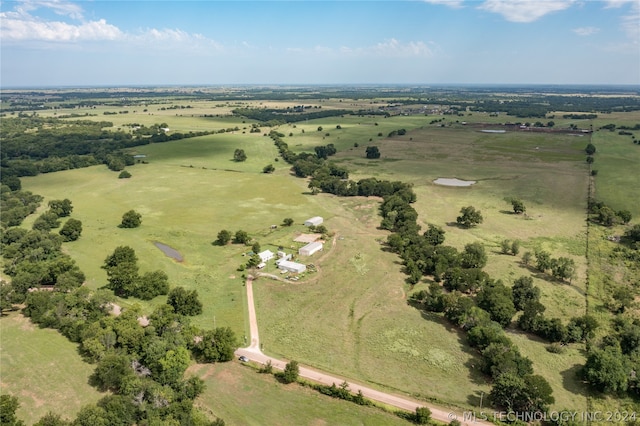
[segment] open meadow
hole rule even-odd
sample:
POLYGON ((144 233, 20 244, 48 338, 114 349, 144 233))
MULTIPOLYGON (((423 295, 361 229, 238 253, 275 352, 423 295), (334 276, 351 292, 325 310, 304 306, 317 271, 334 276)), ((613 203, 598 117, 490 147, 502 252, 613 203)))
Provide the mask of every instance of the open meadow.
MULTIPOLYGON (((421 312, 406 303, 411 293, 428 288, 428 276, 414 286, 407 284, 400 257, 384 246, 389 232, 380 229, 379 197, 339 197, 328 194, 310 195, 306 179, 295 178, 279 154, 265 126, 260 133, 248 133, 253 121, 229 116, 231 109, 263 104, 175 100, 116 115, 104 115, 104 111, 119 111, 111 106, 93 107, 91 120, 112 120, 116 128, 135 122, 150 125, 165 121, 173 131, 214 130, 237 126, 241 130, 131 148, 130 154, 144 155, 136 165, 127 168, 133 177, 124 180, 104 165, 21 178, 23 188, 46 197, 39 210, 22 225, 28 228, 50 200, 70 198, 74 208, 71 217, 82 221, 83 231, 80 240, 62 245, 87 275, 86 285, 95 289, 107 284, 103 261, 118 246, 131 246, 138 256, 141 273, 159 269, 168 274, 170 285, 197 290, 205 311, 191 320, 202 328, 230 326, 245 345, 249 338, 243 271, 237 271, 250 247, 234 244, 223 247, 212 244, 220 230, 245 230, 263 249, 294 251, 301 245, 292 239, 304 230, 303 220, 320 215, 331 235, 323 251, 303 260, 318 267, 295 283, 261 277, 253 283, 262 349, 267 354, 293 360, 384 390, 462 408, 476 408, 491 389, 490 379, 479 370, 483 361, 462 332, 439 315, 421 312), (118 228, 123 213, 132 209, 142 214, 142 226, 135 229, 118 228), (153 243, 170 245, 185 259, 179 262, 163 254, 153 243), (233 151, 239 148, 246 152, 247 161, 233 162, 233 151), (292 227, 281 226, 284 217, 295 219, 292 227), (274 174, 261 173, 268 163, 275 167, 274 174), (190 108, 166 109, 173 104, 190 108)), ((540 289, 547 316, 566 321, 587 311, 587 237, 586 212, 589 178, 584 149, 589 142, 596 144, 596 198, 640 217, 640 188, 637 183, 640 146, 615 133, 546 133, 515 131, 484 133, 473 123, 498 123, 505 118, 475 112, 462 118, 431 115, 365 116, 348 115, 279 125, 276 129, 293 152, 313 152, 314 146, 332 144, 339 150, 330 160, 348 169, 352 180, 370 177, 411 183, 418 199, 414 204, 423 232, 430 223, 444 228, 446 244, 462 250, 467 243, 482 242, 489 256, 485 272, 511 286, 516 278, 529 275, 540 289), (575 260, 576 274, 570 282, 560 282, 523 264, 522 253, 540 249, 575 260), (485 221, 473 229, 462 229, 455 223, 462 207, 471 205, 481 210, 485 221), (470 187, 445 187, 432 182, 440 177, 477 181, 470 187), (502 254, 499 247, 504 239, 521 242, 519 255, 502 254), (513 215, 508 198, 520 198, 526 206, 526 215, 513 215), (368 144, 380 148, 381 159, 369 160, 364 156, 368 144), (388 137, 390 131, 405 129, 405 134, 388 137)), ((391 415, 331 400, 306 389, 292 390, 236 364, 196 365, 190 369, 206 380, 208 389, 196 404, 231 424, 266 424, 271 418, 279 424, 390 424, 405 422, 391 415), (281 401, 292 401, 306 417, 284 417, 291 407, 281 401)), ((585 361, 584 344, 570 344, 561 355, 547 351, 548 342, 525 334, 512 325, 506 333, 553 388, 555 399, 552 409, 586 410, 589 392, 576 374, 585 361)), ((153 300, 117 299, 121 306, 139 304, 146 315, 167 299, 159 296, 153 300)), ((364 108, 368 103, 327 100, 316 102, 324 108, 364 108)), ((3 375, 3 388, 21 396, 21 378, 3 375)), ((602 305, 603 296, 591 288, 591 306, 602 305)), ((6 346, 3 334, 3 364, 17 349, 6 346)), ((262 106, 282 108, 296 103, 270 101, 262 106)), ((16 328, 2 319, 3 332, 16 328)), ((99 394, 91 389, 84 395, 97 399, 99 394)), ((636 118, 613 116, 628 124, 636 118)), ((92 371, 75 354, 68 356, 92 371)), ((578 124, 586 129, 594 123, 584 120, 578 124)), ((572 120, 556 119, 563 126, 572 120)))
POLYGON ((0 363, 2 367, 0 377, 0 389, 2 394, 16 395, 21 403, 16 415, 30 426, 50 411, 61 414, 67 419, 73 418, 83 405, 94 403, 107 394, 99 392, 89 384, 89 377, 94 370, 93 366, 83 361, 77 351, 77 345, 69 341, 55 330, 39 328, 18 312, 13 312, 0 319, 0 334, 2 343, 0 347, 0 363))

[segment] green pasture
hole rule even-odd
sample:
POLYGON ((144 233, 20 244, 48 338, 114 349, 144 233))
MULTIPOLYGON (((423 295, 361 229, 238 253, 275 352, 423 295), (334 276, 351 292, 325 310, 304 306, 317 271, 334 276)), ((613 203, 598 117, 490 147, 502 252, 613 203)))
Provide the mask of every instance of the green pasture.
MULTIPOLYGON (((303 230, 302 222, 313 215, 332 216, 329 212, 313 198, 305 196, 306 186, 302 180, 290 179, 286 170, 267 175, 260 172, 263 165, 247 144, 248 161, 240 165, 229 160, 236 144, 227 143, 223 148, 216 146, 216 137, 141 146, 141 152, 147 152, 149 164, 139 164, 129 168, 133 178, 117 179, 118 173, 101 166, 61 172, 23 179, 23 188, 45 196, 41 212, 50 199, 70 198, 74 205, 73 217, 83 222, 83 234, 78 241, 64 244, 64 248, 78 263, 87 276, 87 285, 95 289, 106 284, 106 274, 101 268, 105 258, 118 246, 127 245, 136 250, 141 272, 160 269, 169 275, 171 285, 197 289, 205 307, 202 315, 193 319, 196 324, 206 327, 229 325, 241 336, 245 335, 245 292, 242 274, 235 269, 248 260, 241 255, 250 248, 231 244, 224 248, 211 245, 220 230, 245 230, 262 245, 278 238, 292 240, 295 232, 303 230), (118 229, 123 213, 132 209, 142 214, 142 227, 134 229, 118 229), (169 245, 181 253, 185 261, 177 262, 166 256, 153 245, 156 241, 169 245), (292 217, 297 224, 290 228, 269 229, 272 224, 280 225, 285 217, 292 217)), ((147 312, 165 300, 161 297, 141 304, 147 312)), ((265 138, 255 137, 256 145, 266 143, 266 151, 276 149, 265 138)), ((139 301, 132 299, 120 301, 125 306, 139 301)))
POLYGON ((255 369, 234 362, 223 364, 197 364, 190 368, 189 373, 194 374, 205 380, 206 390, 196 401, 196 405, 208 415, 223 418, 226 424, 231 426, 240 425, 254 425, 259 426, 267 424, 288 425, 322 425, 326 424, 341 425, 408 425, 407 421, 375 407, 365 407, 323 395, 316 391, 297 384, 282 385, 271 375, 257 373, 255 369))
POLYGON ((48 412, 51 411, 71 420, 83 405, 94 403, 104 395, 87 383, 95 367, 83 361, 77 351, 77 345, 69 341, 56 330, 39 328, 18 312, 14 312, 0 319, 0 334, 2 343, 0 347, 0 363, 2 367, 0 377, 0 389, 2 394, 8 394, 17 397, 20 403, 17 413, 18 418, 30 425, 34 423, 48 412))
MULTIPOLYGON (((41 212, 49 199, 71 198, 74 208, 72 216, 84 223, 81 239, 63 246, 87 275, 87 285, 95 289, 107 283, 101 263, 119 245, 130 245, 137 253, 141 272, 160 269, 169 275, 171 284, 198 290, 205 312, 192 320, 201 327, 231 326, 241 338, 248 335, 243 272, 236 271, 249 248, 231 244, 223 248, 211 244, 220 230, 245 230, 265 248, 296 250, 293 237, 304 230, 303 219, 320 214, 336 240, 304 262, 316 264, 320 269, 294 284, 260 278, 254 284, 260 335, 266 353, 292 359, 377 387, 462 407, 476 407, 491 386, 479 371, 480 357, 467 345, 465 336, 437 315, 423 314, 406 304, 409 292, 427 287, 426 279, 412 289, 406 284, 400 259, 381 244, 389 233, 379 229, 378 198, 340 198, 326 194, 308 195, 306 180, 293 178, 270 138, 248 132, 250 124, 226 115, 234 105, 201 102, 190 109, 159 111, 160 105, 150 103, 148 114, 101 115, 91 119, 148 124, 166 122, 173 131, 208 130, 238 126, 240 131, 132 148, 131 154, 145 154, 144 162, 127 169, 134 177, 121 180, 103 165, 22 179, 23 188, 46 197, 41 212), (140 229, 118 229, 122 214, 132 208, 144 216, 140 229), (185 258, 181 263, 170 259, 152 244, 156 241, 172 246, 185 258), (236 148, 245 149, 247 162, 237 163, 231 159, 236 148), (288 216, 295 220, 295 226, 270 229, 288 216), (260 173, 267 163, 277 167, 274 175, 260 173), (211 119, 203 114, 222 114, 211 119)), ((585 313, 586 243, 585 213, 588 179, 584 150, 591 137, 519 132, 484 134, 460 121, 507 121, 504 116, 487 118, 485 114, 474 113, 465 117, 446 116, 444 128, 429 123, 440 116, 343 116, 282 125, 278 129, 293 152, 313 152, 313 146, 334 143, 339 152, 331 159, 348 168, 351 179, 374 177, 413 183, 418 199, 414 205, 424 230, 429 223, 444 227, 447 243, 461 249, 469 242, 483 242, 490 257, 485 271, 509 285, 522 274, 534 277, 549 316, 567 319, 585 313), (575 259, 578 275, 569 283, 560 283, 521 264, 522 253, 540 248, 575 259), (454 225, 461 206, 479 207, 485 219, 480 226, 467 230, 454 225), (432 183, 438 176, 478 181, 469 188, 442 187, 432 183), (505 239, 521 241, 519 256, 500 255, 500 242, 505 239), (519 197, 527 207, 527 215, 513 215, 506 197, 519 197), (378 160, 366 160, 364 152, 368 144, 377 145, 383 156, 378 160), (403 136, 386 138, 391 131, 403 128, 409 132, 403 136)), ((229 367, 197 366, 197 372, 208 382, 208 390, 198 404, 231 424, 262 423, 260 415, 286 420, 291 406, 280 402, 300 397, 300 412, 309 412, 309 419, 295 416, 295 424, 344 423, 343 417, 334 418, 320 409, 335 401, 280 385, 235 364, 229 367)), ((598 132, 592 136, 596 149, 596 198, 640 216, 634 181, 640 150, 627 136, 598 132)), ((584 356, 576 346, 561 355, 548 353, 543 343, 516 333, 509 334, 553 387, 557 408, 584 409, 582 385, 572 374, 584 356)), ((146 313, 165 301, 161 296, 152 301, 119 300, 123 306, 140 303, 146 313)), ((330 101, 319 103, 325 108, 359 108, 366 103, 330 101)), ((347 403, 345 414, 363 410, 347 403)), ((373 418, 364 424, 387 423, 373 418)))
POLYGON ((530 359, 533 363, 534 374, 540 375, 546 379, 554 390, 553 394, 555 401, 551 408, 555 411, 569 410, 582 412, 587 410, 587 401, 588 391, 580 379, 578 374, 586 359, 582 345, 569 345, 564 347, 565 352, 561 354, 552 353, 546 350, 548 344, 542 340, 517 331, 508 331, 507 335, 520 350, 522 354, 530 359))
POLYGON ((380 243, 388 233, 376 229, 379 219, 377 215, 378 199, 340 198, 320 194, 323 205, 337 213, 325 223, 329 230, 336 232, 335 246, 311 257, 310 261, 321 267, 318 273, 296 283, 287 284, 263 278, 253 282, 261 342, 265 352, 301 362, 347 377, 363 381, 372 386, 410 394, 424 400, 436 400, 463 407, 473 406, 482 392, 488 392, 488 383, 478 369, 481 361, 467 345, 464 335, 446 322, 434 316, 423 317, 421 313, 407 304, 408 287, 396 254, 386 252, 380 243))
MULTIPOLYGON (((620 135, 616 132, 610 132, 605 130, 594 133, 593 142, 597 149, 592 166, 598 173, 595 179, 595 199, 604 202, 615 210, 629 210, 634 218, 633 223, 640 217, 640 187, 638 183, 638 175, 640 168, 640 145, 633 143, 631 136, 625 135, 620 135)), ((640 132, 634 131, 636 139, 640 138, 640 132)))

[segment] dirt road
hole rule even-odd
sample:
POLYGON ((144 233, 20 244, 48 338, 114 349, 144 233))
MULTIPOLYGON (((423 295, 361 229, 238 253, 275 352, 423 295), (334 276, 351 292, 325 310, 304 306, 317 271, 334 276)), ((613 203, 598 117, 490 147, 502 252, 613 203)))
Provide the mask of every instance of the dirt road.
MULTIPOLYGON (((463 413, 458 410, 453 410, 416 401, 376 390, 308 367, 300 365, 300 376, 307 379, 329 386, 335 383, 338 386, 344 382, 348 383, 350 391, 356 393, 360 390, 365 398, 412 412, 418 407, 425 406, 431 410, 433 419, 447 423, 455 419, 459 420, 462 424, 471 426, 484 425, 490 425, 490 423, 478 421, 472 422, 463 422, 463 413)), ((250 323, 251 343, 249 347, 239 349, 235 352, 236 356, 244 356, 254 362, 264 364, 270 361, 273 367, 283 371, 287 362, 264 355, 261 351, 258 330, 258 326, 254 303, 251 277, 246 281, 246 286, 249 316, 250 323)))

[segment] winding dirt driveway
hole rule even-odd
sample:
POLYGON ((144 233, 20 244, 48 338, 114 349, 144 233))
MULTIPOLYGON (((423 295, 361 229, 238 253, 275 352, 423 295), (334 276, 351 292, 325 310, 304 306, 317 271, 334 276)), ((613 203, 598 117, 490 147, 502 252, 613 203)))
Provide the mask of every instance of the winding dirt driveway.
MULTIPOLYGON (((433 419, 446 423, 456 419, 465 425, 488 425, 492 424, 478 420, 473 422, 463 422, 463 413, 458 410, 451 410, 443 407, 439 407, 383 392, 307 367, 300 365, 300 376, 328 386, 334 384, 339 385, 344 382, 348 383, 350 391, 356 393, 360 390, 365 398, 376 401, 408 411, 415 412, 416 408, 424 406, 428 407, 431 411, 433 419)), ((254 302, 252 284, 254 278, 247 278, 246 287, 250 325, 251 342, 248 347, 239 349, 235 352, 236 356, 244 356, 252 361, 264 364, 270 361, 273 367, 283 371, 287 362, 263 354, 260 348, 259 334, 254 302)))

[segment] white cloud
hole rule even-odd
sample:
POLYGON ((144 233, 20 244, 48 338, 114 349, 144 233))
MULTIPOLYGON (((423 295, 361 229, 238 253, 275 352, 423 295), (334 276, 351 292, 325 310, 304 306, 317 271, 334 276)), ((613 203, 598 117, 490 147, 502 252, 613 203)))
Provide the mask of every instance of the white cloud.
POLYGON ((59 42, 82 41, 109 40, 116 40, 122 38, 123 34, 118 28, 112 25, 108 24, 105 20, 91 21, 79 24, 70 24, 59 21, 52 21, 48 22, 44 21, 23 19, 12 19, 0 14, 0 28, 3 40, 7 42, 14 41, 40 41, 59 42))
POLYGON ((525 23, 532 22, 550 13, 565 10, 575 3, 575 0, 487 0, 477 8, 502 15, 505 19, 512 22, 525 23))
POLYGON ((51 9, 57 14, 71 17, 71 18, 80 20, 83 18, 82 9, 78 4, 60 0, 23 0, 18 3, 20 4, 19 8, 27 12, 41 8, 51 9))
POLYGON ((637 0, 605 0, 605 8, 619 8, 627 4, 637 4, 637 0))
POLYGON ((576 28, 572 30, 575 33, 580 36, 589 36, 594 34, 600 31, 600 29, 596 27, 579 27, 581 28, 576 28))
POLYGON ((457 9, 463 7, 463 0, 423 0, 424 2, 437 5, 445 5, 449 7, 457 9))
POLYGON ((412 41, 404 43, 392 38, 369 46, 360 47, 340 46, 336 48, 318 45, 310 49, 304 48, 286 48, 287 51, 293 53, 310 53, 328 55, 337 54, 344 56, 359 56, 402 57, 428 57, 433 56, 433 50, 428 43, 420 41, 412 41))
POLYGON ((404 44, 395 39, 390 39, 375 45, 365 50, 367 50, 381 56, 401 56, 405 57, 414 56, 431 56, 433 52, 423 41, 415 42, 409 42, 404 44))
POLYGON ((622 23, 621 25, 623 30, 636 46, 637 46, 640 41, 640 3, 636 1, 632 3, 633 5, 630 10, 628 14, 622 17, 622 23))
POLYGON ((39 42, 77 44, 88 41, 122 42, 126 45, 142 45, 146 48, 172 49, 180 49, 193 52, 199 50, 203 52, 219 51, 223 49, 221 45, 199 34, 194 34, 178 29, 166 29, 148 28, 139 30, 135 32, 126 32, 114 25, 107 23, 105 19, 86 21, 82 19, 82 10, 78 5, 58 0, 23 0, 12 11, 0 12, 0 28, 3 43, 39 42), (39 17, 33 11, 41 8, 51 9, 59 15, 63 15, 69 18, 65 21, 61 20, 46 20, 39 17))

